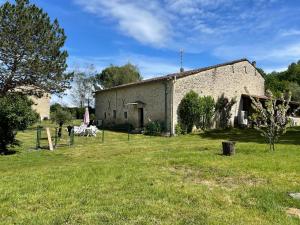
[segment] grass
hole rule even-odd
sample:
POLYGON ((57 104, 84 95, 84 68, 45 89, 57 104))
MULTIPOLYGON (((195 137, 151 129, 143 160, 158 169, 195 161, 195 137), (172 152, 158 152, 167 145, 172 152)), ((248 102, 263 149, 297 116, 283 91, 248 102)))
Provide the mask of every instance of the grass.
POLYGON ((128 143, 126 134, 110 132, 105 132, 105 142, 101 144, 101 137, 93 138, 80 137, 75 138, 75 147, 61 147, 54 152, 34 150, 35 144, 35 130, 30 130, 18 134, 18 138, 23 144, 15 149, 17 154, 0 157, 0 224, 143 224, 256 224, 299 224, 300 220, 286 215, 285 210, 291 207, 300 208, 300 201, 293 200, 286 193, 291 192, 300 192, 300 128, 291 129, 282 139, 282 143, 277 145, 277 152, 270 152, 260 136, 251 130, 237 130, 208 132, 204 134, 168 138, 133 135, 128 143), (233 157, 224 157, 220 155, 221 141, 229 139, 237 141, 237 154, 233 157))

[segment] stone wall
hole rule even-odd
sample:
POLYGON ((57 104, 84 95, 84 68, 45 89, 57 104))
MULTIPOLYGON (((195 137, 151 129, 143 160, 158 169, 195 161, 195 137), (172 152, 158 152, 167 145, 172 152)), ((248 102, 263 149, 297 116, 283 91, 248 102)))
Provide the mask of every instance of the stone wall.
POLYGON ((177 110, 180 103, 182 99, 189 91, 193 90, 201 96, 212 96, 216 101, 223 93, 225 97, 230 98, 236 97, 237 103, 233 106, 231 123, 233 123, 235 117, 237 117, 242 109, 242 102, 241 95, 246 94, 245 87, 247 88, 250 94, 257 95, 264 95, 265 90, 264 85, 264 79, 255 68, 254 66, 247 61, 242 61, 232 65, 228 65, 216 68, 201 72, 200 73, 174 80, 173 103, 173 115, 172 129, 174 133, 174 126, 178 123, 178 117, 177 110))
POLYGON ((132 86, 125 87, 97 92, 95 98, 96 98, 95 102, 96 116, 97 120, 103 120, 107 124, 120 124, 129 123, 137 128, 139 124, 138 119, 138 108, 144 108, 144 122, 145 126, 149 121, 158 121, 165 122, 167 112, 167 124, 170 125, 171 123, 171 118, 170 114, 171 112, 170 103, 171 99, 170 90, 170 86, 171 82, 163 81, 157 81, 155 82, 150 82, 132 86), (134 103, 136 102, 141 102, 137 105, 127 105, 130 103, 134 103), (128 117, 126 120, 124 113, 127 112, 128 117), (114 118, 114 109, 116 112, 116 118, 114 118), (145 102, 145 105, 141 104, 145 102))
POLYGON ((51 98, 49 94, 45 94, 42 98, 30 97, 30 99, 32 99, 34 103, 35 104, 31 107, 40 115, 41 120, 46 119, 44 118, 50 119, 50 102, 51 98))

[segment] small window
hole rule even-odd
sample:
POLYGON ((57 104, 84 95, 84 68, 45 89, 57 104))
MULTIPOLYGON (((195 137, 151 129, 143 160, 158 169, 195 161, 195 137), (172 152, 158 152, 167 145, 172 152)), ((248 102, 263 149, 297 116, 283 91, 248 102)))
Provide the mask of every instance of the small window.
POLYGON ((104 117, 106 120, 107 117, 106 112, 104 112, 104 117))
POLYGON ((124 112, 124 118, 127 119, 128 117, 128 116, 127 112, 124 112))
POLYGON ((117 115, 117 114, 116 110, 113 110, 113 118, 116 119, 117 115))
POLYGON ((247 67, 245 65, 244 70, 245 68, 245 73, 247 73, 247 67))

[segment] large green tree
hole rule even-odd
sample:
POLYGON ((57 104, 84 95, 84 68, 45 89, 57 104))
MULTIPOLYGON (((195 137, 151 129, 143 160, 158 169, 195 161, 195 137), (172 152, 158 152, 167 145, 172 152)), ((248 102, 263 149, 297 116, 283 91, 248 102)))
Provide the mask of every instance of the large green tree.
POLYGON ((13 93, 0 97, 0 153, 6 152, 8 146, 16 143, 15 136, 18 130, 25 130, 28 126, 32 124, 37 120, 38 116, 36 113, 31 110, 31 105, 32 107, 33 102, 23 95, 19 93, 13 93))
POLYGON ((0 111, 0 151, 4 151, 11 145, 15 143, 15 136, 18 130, 23 130, 36 121, 36 113, 31 109, 32 103, 26 95, 32 95, 40 97, 46 93, 61 93, 70 87, 70 81, 73 75, 64 73, 67 67, 66 61, 68 54, 63 48, 66 38, 64 31, 59 25, 57 20, 51 21, 48 15, 35 5, 30 4, 28 0, 16 0, 15 3, 7 2, 0 6, 0 111))
POLYGON ((96 75, 96 82, 102 86, 102 88, 109 88, 120 85, 135 82, 142 80, 142 78, 139 71, 137 67, 129 63, 123 66, 116 66, 112 65, 109 67, 105 69, 99 74, 96 75))
POLYGON ((281 94, 285 92, 290 92, 291 94, 291 99, 294 101, 300 101, 300 61, 296 62, 298 63, 293 63, 289 65, 287 70, 280 72, 273 72, 269 74, 266 74, 261 70, 264 75, 265 79, 265 83, 266 89, 271 91, 275 97, 280 98, 281 94))
POLYGON ((66 38, 64 31, 60 26, 56 18, 52 23, 47 13, 33 4, 30 4, 28 0, 16 0, 15 3, 6 2, 0 8, 0 95, 2 96, 8 93, 17 90, 21 91, 26 94, 40 96, 46 92, 51 94, 56 93, 61 93, 70 87, 70 79, 73 74, 66 74, 65 71, 67 67, 66 60, 68 55, 67 51, 63 50, 66 38))

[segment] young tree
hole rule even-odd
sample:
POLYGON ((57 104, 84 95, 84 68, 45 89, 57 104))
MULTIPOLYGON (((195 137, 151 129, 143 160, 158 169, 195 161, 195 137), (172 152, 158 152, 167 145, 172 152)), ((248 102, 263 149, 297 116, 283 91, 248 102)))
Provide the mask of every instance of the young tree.
POLYGON ((30 125, 37 121, 38 117, 37 113, 32 111, 31 107, 33 102, 23 95, 19 93, 12 93, 0 98, 0 152, 2 153, 7 151, 7 147, 16 143, 15 138, 18 130, 24 130, 30 125))
POLYGON ((71 121, 72 119, 72 115, 69 111, 65 110, 62 108, 58 108, 57 110, 51 113, 51 120, 59 125, 58 136, 59 137, 63 136, 62 135, 62 128, 64 124, 71 121))
POLYGON ((47 13, 35 5, 30 4, 28 0, 16 0, 15 4, 7 2, 0 6, 0 96, 4 96, 9 92, 20 91, 25 94, 41 96, 45 93, 61 93, 70 87, 70 79, 73 74, 65 74, 66 67, 67 51, 62 50, 66 39, 63 29, 59 25, 56 19, 52 24, 47 13))
POLYGON ((74 104, 78 107, 83 108, 86 106, 90 107, 94 105, 94 94, 93 94, 95 90, 95 77, 96 71, 93 65, 89 65, 85 70, 85 71, 78 70, 74 72, 74 85, 71 91, 71 97, 74 104))
POLYGON ((112 65, 111 66, 105 69, 99 74, 96 75, 96 82, 102 86, 102 88, 109 88, 120 85, 135 82, 142 80, 142 78, 139 71, 137 67, 129 63, 121 67, 112 65))
POLYGON ((279 140, 280 136, 284 134, 289 123, 289 119, 287 113, 290 107, 289 106, 291 95, 289 94, 285 97, 282 95, 279 101, 273 95, 271 91, 267 91, 268 98, 263 105, 260 100, 254 97, 250 97, 252 101, 252 108, 256 111, 250 118, 254 123, 255 127, 266 139, 269 144, 271 150, 275 151, 275 143, 279 140))
POLYGON ((186 94, 184 98, 181 101, 178 108, 178 113, 180 121, 180 122, 184 127, 187 131, 187 133, 188 133, 192 132, 193 126, 197 124, 198 124, 199 120, 201 116, 201 106, 199 98, 199 96, 196 92, 192 91, 190 91, 190 92, 186 94))

